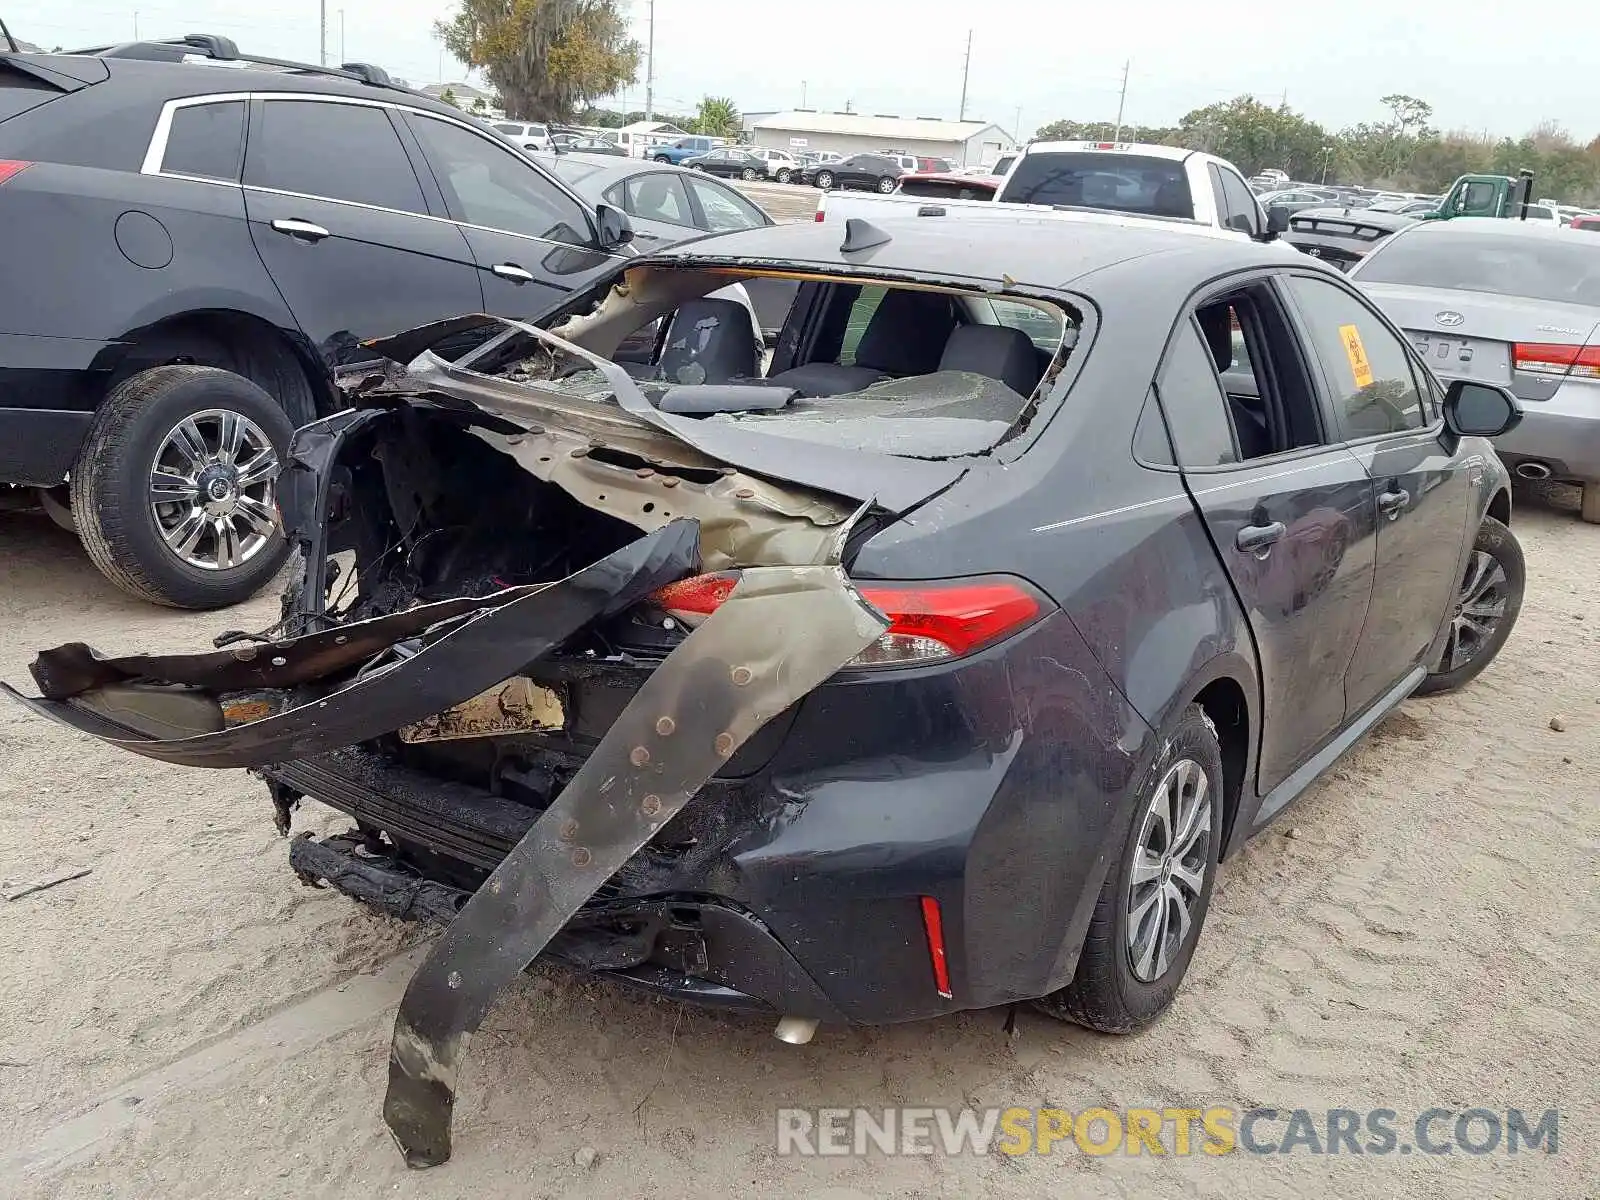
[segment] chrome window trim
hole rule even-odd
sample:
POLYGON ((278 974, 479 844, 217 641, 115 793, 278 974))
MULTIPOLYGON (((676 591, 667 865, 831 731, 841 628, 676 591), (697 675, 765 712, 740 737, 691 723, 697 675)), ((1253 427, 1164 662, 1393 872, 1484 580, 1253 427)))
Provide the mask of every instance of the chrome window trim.
POLYGON ((459 126, 527 165, 577 206, 588 217, 591 207, 556 177, 528 157, 507 149, 501 137, 448 115, 390 101, 358 97, 284 91, 215 93, 174 99, 164 102, 140 169, 140 174, 233 187, 251 191, 447 223, 465 229, 474 229, 569 249, 590 250, 614 259, 630 257, 584 245, 579 245, 424 213, 416 213, 363 203, 242 183, 243 163, 240 180, 228 181, 164 171, 162 167, 175 109, 215 103, 281 100, 354 105, 410 113, 459 126))

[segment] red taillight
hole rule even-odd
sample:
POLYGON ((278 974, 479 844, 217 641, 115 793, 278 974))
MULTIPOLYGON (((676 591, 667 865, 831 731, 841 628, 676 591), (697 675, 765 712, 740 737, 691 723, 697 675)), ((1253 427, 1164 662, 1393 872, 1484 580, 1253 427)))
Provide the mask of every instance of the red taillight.
POLYGON ((953 992, 950 981, 940 905, 936 897, 922 896, 920 902, 925 931, 936 988, 940 998, 953 999, 953 992))
POLYGON ((9 160, 0 160, 0 184, 2 184, 23 170, 32 165, 31 161, 9 160))
POLYGON ((1563 344, 1536 344, 1520 343, 1513 346, 1514 370, 1521 372, 1542 375, 1593 379, 1600 378, 1600 347, 1563 344))
POLYGON ((819 195, 818 204, 814 219, 816 223, 821 223, 825 221, 826 194, 819 195))
MULTIPOLYGON (((857 667, 912 665, 960 657, 1010 636, 1036 621, 1044 613, 1044 602, 1021 582, 1002 577, 944 582, 873 583, 857 585, 860 596, 889 619, 889 629, 848 664, 857 667)), ((652 599, 670 615, 692 628, 717 609, 738 584, 736 573, 698 575, 661 588, 652 599)))

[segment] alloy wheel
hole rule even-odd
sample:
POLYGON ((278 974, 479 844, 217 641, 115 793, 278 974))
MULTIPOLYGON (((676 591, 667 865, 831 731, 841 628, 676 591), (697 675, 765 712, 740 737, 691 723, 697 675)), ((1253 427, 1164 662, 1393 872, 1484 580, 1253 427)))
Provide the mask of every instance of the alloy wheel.
POLYGON ((1135 977, 1148 984, 1161 978, 1178 956, 1193 928, 1209 869, 1213 806, 1206 772, 1196 761, 1185 758, 1171 766, 1157 785, 1145 811, 1135 847, 1127 894, 1125 942, 1130 968, 1135 977))
POLYGON ((160 535, 170 551, 187 565, 209 571, 229 570, 249 562, 270 544, 279 527, 275 508, 275 481, 281 465, 269 437, 253 420, 233 410, 215 409, 192 414, 175 425, 160 442, 149 477, 149 503, 160 535))
POLYGON ((1472 660, 1491 642, 1504 615, 1509 594, 1508 580, 1504 568, 1491 554, 1476 549, 1470 559, 1454 604, 1451 627, 1440 669, 1446 672, 1455 671, 1472 660))
POLYGON ((833 188, 834 184, 834 176, 829 172, 821 172, 816 177, 816 182, 818 187, 823 190, 829 190, 833 188))

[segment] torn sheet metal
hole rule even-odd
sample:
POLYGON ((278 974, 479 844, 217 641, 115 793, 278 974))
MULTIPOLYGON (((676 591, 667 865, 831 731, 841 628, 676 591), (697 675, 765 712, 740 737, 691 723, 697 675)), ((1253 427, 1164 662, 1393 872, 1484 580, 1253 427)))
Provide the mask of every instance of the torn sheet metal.
MULTIPOLYGON (((892 512, 902 514, 953 484, 967 470, 960 462, 914 460, 846 447, 802 444, 752 430, 661 412, 651 405, 633 379, 617 364, 531 324, 497 317, 506 327, 589 364, 603 375, 619 409, 616 418, 630 418, 634 437, 655 429, 715 462, 862 502, 871 501, 892 512)), ((471 367, 492 348, 492 343, 451 364, 428 349, 405 365, 409 383, 468 401, 494 414, 524 423, 562 420, 562 409, 604 413, 602 406, 565 397, 558 389, 479 373, 471 367)), ((389 390, 405 390, 405 378, 389 390)))
MULTIPOLYGON (((61 700, 27 698, 0 682, 5 692, 41 715, 129 751, 185 766, 245 767, 306 757, 361 742, 423 719, 473 697, 555 649, 592 621, 622 612, 697 568, 697 529, 693 521, 674 522, 555 584, 515 590, 517 598, 496 604, 496 597, 476 601, 482 610, 423 639, 415 653, 357 677, 335 691, 257 721, 182 737, 144 735, 95 711, 95 689, 61 700)), ((148 660, 155 681, 166 682, 161 658, 148 660)), ((119 692, 120 711, 127 711, 132 701, 119 692)))
POLYGON ((754 733, 876 640, 888 626, 884 618, 861 601, 838 566, 749 569, 726 601, 654 671, 565 789, 475 894, 433 949, 408 986, 394 1029, 384 1117, 411 1167, 444 1163, 451 1154, 451 1121, 460 1065, 468 1043, 503 986, 525 969, 600 886, 653 837, 754 733))
POLYGON ((560 696, 553 690, 522 676, 513 676, 465 702, 411 724, 401 726, 397 732, 402 742, 414 744, 539 731, 559 731, 565 727, 566 713, 560 696))

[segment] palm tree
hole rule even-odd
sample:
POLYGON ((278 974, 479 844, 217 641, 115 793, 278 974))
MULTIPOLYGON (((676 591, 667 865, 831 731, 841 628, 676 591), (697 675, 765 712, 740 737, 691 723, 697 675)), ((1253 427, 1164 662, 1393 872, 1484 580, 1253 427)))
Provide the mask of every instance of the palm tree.
POLYGON ((732 98, 707 96, 700 101, 694 123, 695 131, 703 135, 728 138, 734 137, 739 133, 742 122, 738 108, 732 98))

